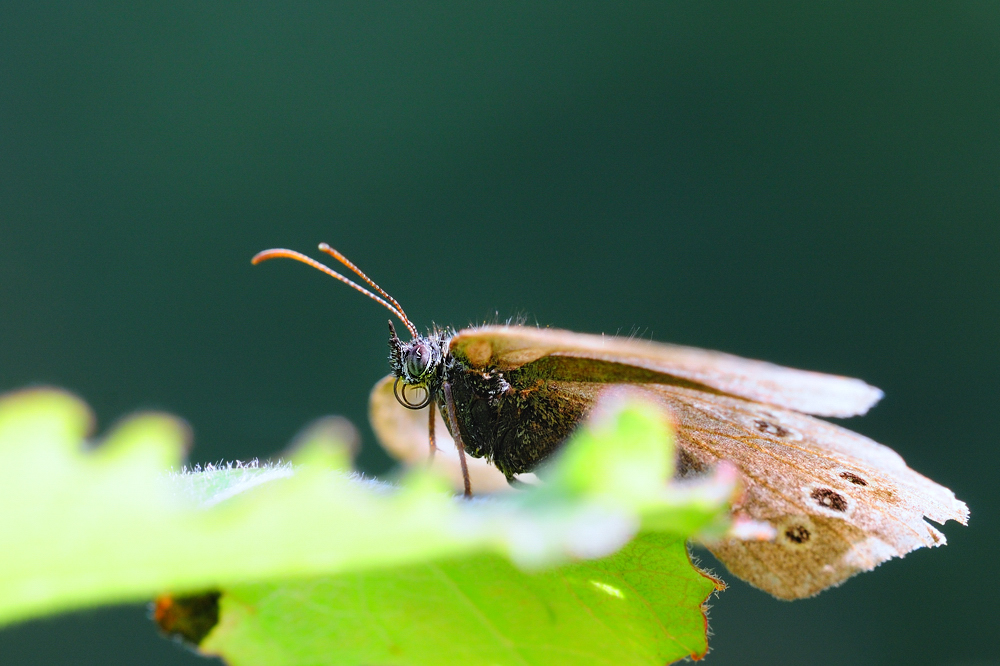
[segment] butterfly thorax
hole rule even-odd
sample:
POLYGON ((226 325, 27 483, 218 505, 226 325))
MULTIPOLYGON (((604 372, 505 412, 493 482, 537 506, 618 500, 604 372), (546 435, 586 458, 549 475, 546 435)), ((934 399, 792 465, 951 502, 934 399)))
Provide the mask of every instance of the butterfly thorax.
POLYGON ((538 373, 532 364, 506 371, 495 368, 470 368, 453 355, 449 358, 447 374, 455 404, 458 425, 467 452, 474 457, 485 457, 510 479, 515 475, 532 471, 558 449, 578 425, 589 406, 589 401, 579 401, 579 395, 564 390, 560 383, 538 373))

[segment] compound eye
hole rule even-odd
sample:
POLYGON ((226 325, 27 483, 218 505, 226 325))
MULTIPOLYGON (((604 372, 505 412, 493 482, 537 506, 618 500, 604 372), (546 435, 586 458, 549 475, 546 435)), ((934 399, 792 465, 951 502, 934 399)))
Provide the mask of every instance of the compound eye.
POLYGON ((406 352, 405 362, 406 370, 408 375, 413 378, 419 378, 427 369, 431 360, 431 351, 428 345, 424 344, 418 344, 406 352))

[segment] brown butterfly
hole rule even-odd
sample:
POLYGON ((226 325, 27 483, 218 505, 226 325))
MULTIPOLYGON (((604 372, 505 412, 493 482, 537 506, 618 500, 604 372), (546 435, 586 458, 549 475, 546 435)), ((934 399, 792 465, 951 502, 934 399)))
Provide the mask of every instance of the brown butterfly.
POLYGON ((722 459, 733 462, 740 470, 744 493, 732 506, 733 515, 770 523, 777 531, 774 541, 731 540, 707 545, 711 552, 734 574, 777 597, 790 599, 810 596, 853 575, 921 547, 943 545, 946 537, 924 518, 940 524, 950 519, 966 524, 969 510, 950 490, 909 469, 901 457, 886 446, 813 416, 846 417, 865 413, 883 394, 860 380, 793 369, 713 351, 645 341, 520 326, 496 325, 460 330, 438 329, 422 337, 395 300, 336 250, 323 243, 319 247, 360 277, 376 294, 303 254, 283 249, 266 250, 253 257, 253 264, 279 256, 302 261, 336 278, 382 304, 404 323, 412 339, 400 341, 390 321, 390 375, 374 387, 370 404, 373 426, 385 446, 407 457, 418 447, 434 456, 437 412, 455 444, 465 495, 471 495, 473 475, 492 489, 496 484, 485 464, 471 469, 465 454, 490 462, 510 482, 531 471, 561 446, 606 389, 626 384, 663 406, 674 422, 678 446, 678 476, 701 474, 722 459), (414 413, 433 404, 439 409, 429 409, 422 432, 414 413))

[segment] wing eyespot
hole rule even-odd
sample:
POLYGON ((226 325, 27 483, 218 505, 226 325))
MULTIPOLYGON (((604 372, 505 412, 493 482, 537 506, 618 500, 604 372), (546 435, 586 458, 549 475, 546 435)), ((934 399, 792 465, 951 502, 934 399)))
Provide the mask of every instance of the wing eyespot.
POLYGON ((812 547, 816 537, 816 529, 811 520, 804 516, 787 516, 777 524, 777 533, 776 542, 792 550, 800 550, 812 547))
POLYGON ((791 435, 791 431, 783 426, 763 419, 758 418, 753 420, 753 425, 759 432, 772 435, 781 438, 785 438, 791 435))
POLYGON ((858 486, 868 486, 869 484, 865 479, 854 473, 849 471, 844 471, 839 474, 839 477, 850 482, 851 483, 858 486))
POLYGON ((786 528, 785 533, 784 531, 785 538, 799 545, 806 543, 811 537, 809 530, 805 527, 801 525, 794 525, 786 528))
POLYGON ((849 507, 848 499, 843 495, 829 488, 820 487, 812 490, 809 497, 819 506, 832 511, 843 513, 847 511, 849 507))

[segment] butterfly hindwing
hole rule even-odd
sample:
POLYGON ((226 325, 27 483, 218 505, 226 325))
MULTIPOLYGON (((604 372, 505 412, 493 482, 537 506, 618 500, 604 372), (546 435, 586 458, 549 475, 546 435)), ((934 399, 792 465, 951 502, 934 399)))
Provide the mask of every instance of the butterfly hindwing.
POLYGON ((733 512, 773 524, 778 534, 773 542, 733 540, 710 545, 710 550, 736 575, 780 598, 806 597, 895 556, 901 556, 917 548, 945 544, 944 535, 925 521, 925 517, 941 524, 950 519, 965 523, 969 512, 951 491, 910 469, 894 451, 860 435, 812 417, 727 396, 711 395, 678 386, 643 386, 645 393, 662 404, 674 419, 682 465, 694 470, 725 459, 739 467, 743 484, 742 497, 733 505, 733 512))

